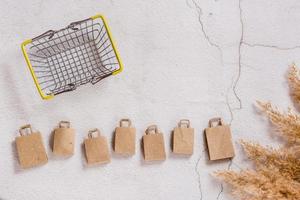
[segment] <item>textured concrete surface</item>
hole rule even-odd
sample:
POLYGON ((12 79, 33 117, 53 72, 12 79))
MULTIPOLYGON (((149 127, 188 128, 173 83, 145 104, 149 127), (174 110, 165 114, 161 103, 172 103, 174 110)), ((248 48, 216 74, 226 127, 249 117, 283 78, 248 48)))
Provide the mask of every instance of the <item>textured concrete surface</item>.
POLYGON ((228 188, 224 187, 224 193, 219 182, 211 176, 212 171, 230 168, 235 169, 252 167, 243 154, 237 142, 240 139, 248 139, 271 145, 277 145, 277 139, 272 136, 268 122, 258 114, 253 105, 256 99, 270 100, 282 108, 287 108, 291 103, 285 76, 288 66, 293 62, 300 63, 300 11, 300 2, 295 0, 277 1, 242 0, 228 1, 221 0, 143 1, 101 1, 89 0, 43 1, 39 0, 15 1, 1 0, 0 5, 0 92, 0 199, 14 199, 46 200, 55 199, 120 199, 124 200, 139 199, 229 199, 228 188), (60 95, 50 101, 41 100, 36 90, 20 49, 21 42, 50 29, 57 29, 65 26, 71 22, 86 18, 97 13, 103 13, 107 18, 125 66, 124 72, 117 76, 111 77, 96 85, 83 87, 73 92, 60 95), (189 158, 176 157, 167 149, 167 160, 160 164, 147 165, 143 161, 139 146, 136 156, 126 159, 112 155, 112 162, 106 166, 86 168, 81 148, 82 142, 90 128, 97 127, 111 140, 114 128, 121 117, 130 117, 137 129, 137 138, 141 138, 147 125, 156 123, 165 135, 166 148, 170 146, 170 132, 180 118, 189 118, 196 131, 195 154, 189 158), (230 167, 229 161, 213 163, 207 162, 207 154, 203 145, 203 129, 207 126, 208 118, 222 116, 226 122, 231 123, 237 156, 230 167), (19 126, 29 123, 42 132, 49 156, 49 163, 42 167, 24 171, 20 170, 16 159, 14 142, 19 126), (51 131, 61 119, 70 120, 77 131, 76 140, 76 153, 72 158, 64 160, 53 157, 48 144, 51 131))

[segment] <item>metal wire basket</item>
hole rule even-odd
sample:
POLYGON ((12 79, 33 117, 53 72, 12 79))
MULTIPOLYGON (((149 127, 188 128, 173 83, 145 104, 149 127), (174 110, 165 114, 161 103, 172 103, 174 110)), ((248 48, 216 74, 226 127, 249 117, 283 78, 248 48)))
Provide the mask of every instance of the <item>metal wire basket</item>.
POLYGON ((40 95, 44 99, 49 99, 58 94, 69 91, 75 90, 78 86, 90 83, 94 84, 108 76, 117 74, 123 69, 119 55, 112 39, 111 34, 105 19, 102 15, 97 15, 87 19, 71 23, 70 25, 65 28, 56 31, 50 30, 32 39, 24 41, 21 46, 26 61, 40 95))

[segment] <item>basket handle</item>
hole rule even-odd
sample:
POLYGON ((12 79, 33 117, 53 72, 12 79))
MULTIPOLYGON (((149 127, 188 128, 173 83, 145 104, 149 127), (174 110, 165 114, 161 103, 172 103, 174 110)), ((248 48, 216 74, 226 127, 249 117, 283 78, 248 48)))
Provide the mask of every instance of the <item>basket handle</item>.
POLYGON ((73 22, 68 25, 67 28, 69 28, 73 30, 78 30, 78 28, 74 27, 77 25, 82 23, 91 19, 92 18, 88 18, 83 20, 73 22))
MULTIPOLYGON (((42 34, 38 36, 33 38, 32 40, 37 40, 43 37, 48 36, 50 37, 47 39, 51 39, 57 31, 51 30, 49 30, 47 31, 42 34)), ((68 25, 67 28, 69 28, 73 30, 78 30, 78 28, 75 28, 75 26, 83 22, 90 20, 92 18, 88 18, 83 20, 73 22, 68 25)))
POLYGON ((37 40, 46 36, 49 36, 48 40, 49 39, 51 39, 54 35, 54 34, 57 32, 53 30, 49 30, 47 31, 42 34, 38 36, 33 38, 32 41, 37 40))

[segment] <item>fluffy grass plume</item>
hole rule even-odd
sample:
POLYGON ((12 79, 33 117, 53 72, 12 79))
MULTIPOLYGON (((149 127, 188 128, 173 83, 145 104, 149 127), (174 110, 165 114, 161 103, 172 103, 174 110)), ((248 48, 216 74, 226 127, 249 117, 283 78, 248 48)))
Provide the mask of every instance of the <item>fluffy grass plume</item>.
POLYGON ((283 137, 285 139, 290 143, 300 143, 300 115, 295 113, 295 112, 290 109, 289 108, 287 112, 280 112, 277 107, 272 106, 271 103, 263 103, 259 101, 257 101, 258 107, 260 107, 262 111, 266 114, 269 119, 273 124, 278 131, 283 137))
POLYGON ((274 170, 271 173, 269 169, 260 169, 258 170, 243 170, 239 172, 229 171, 224 171, 218 172, 215 174, 233 187, 232 194, 239 199, 246 200, 299 200, 300 196, 300 183, 286 178, 280 175, 274 170))
MULTIPOLYGON (((280 148, 276 149, 271 147, 264 147, 259 144, 245 141, 241 141, 241 144, 248 158, 253 162, 255 166, 254 170, 249 170, 247 169, 237 172, 229 170, 216 172, 216 176, 233 187, 232 188, 232 193, 237 199, 246 200, 300 200, 300 115, 290 109, 286 112, 281 112, 278 108, 271 105, 271 103, 265 103, 258 101, 257 105, 266 115, 277 131, 287 143, 280 148)), ((296 103, 300 103, 300 82, 298 74, 298 69, 293 65, 290 69, 288 77, 288 81, 291 91, 292 98, 296 103)))
POLYGON ((300 84, 299 71, 294 64, 290 67, 290 69, 288 74, 289 88, 290 86, 291 95, 296 103, 300 103, 300 84))

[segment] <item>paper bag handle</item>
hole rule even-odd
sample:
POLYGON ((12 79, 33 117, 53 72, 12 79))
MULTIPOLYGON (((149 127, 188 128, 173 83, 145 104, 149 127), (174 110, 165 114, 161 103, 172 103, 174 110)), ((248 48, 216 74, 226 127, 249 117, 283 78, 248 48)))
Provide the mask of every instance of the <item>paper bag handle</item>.
POLYGON ((21 136, 25 135, 23 134, 26 129, 29 129, 30 131, 30 135, 33 131, 32 132, 32 128, 30 124, 26 124, 26 125, 20 127, 19 132, 21 136))
POLYGON ((220 126, 224 125, 224 124, 223 120, 219 117, 215 118, 213 118, 209 120, 209 127, 215 127, 212 125, 216 122, 219 124, 216 126, 220 126))
POLYGON ((97 133, 97 137, 100 137, 100 133, 99 129, 95 128, 96 129, 89 130, 88 135, 89 138, 95 138, 94 135, 94 133, 97 133))
POLYGON ((126 122, 127 122, 129 128, 130 126, 131 128, 131 120, 127 118, 125 119, 121 119, 120 122, 120 127, 123 127, 123 123, 126 122))
POLYGON ((155 134, 159 133, 158 132, 158 130, 157 125, 152 125, 148 126, 145 132, 146 132, 146 136, 147 134, 151 134, 149 133, 154 130, 155 134))
POLYGON ((59 124, 59 128, 70 128, 70 122, 68 121, 60 121, 59 124))
POLYGON ((178 128, 179 126, 181 129, 182 125, 186 125, 188 129, 189 127, 190 129, 190 121, 187 119, 181 119, 178 124, 178 128))

